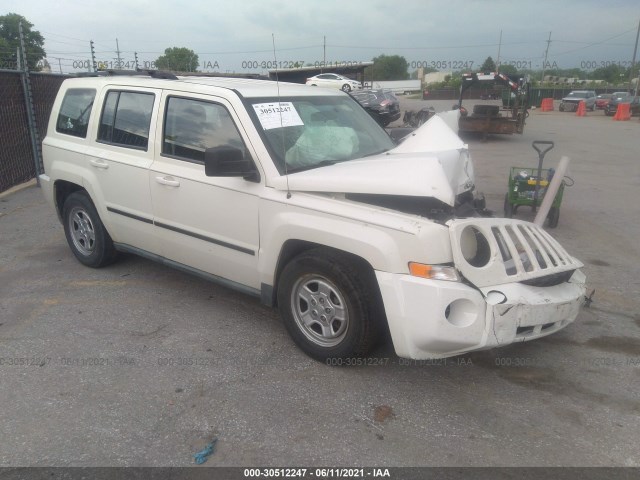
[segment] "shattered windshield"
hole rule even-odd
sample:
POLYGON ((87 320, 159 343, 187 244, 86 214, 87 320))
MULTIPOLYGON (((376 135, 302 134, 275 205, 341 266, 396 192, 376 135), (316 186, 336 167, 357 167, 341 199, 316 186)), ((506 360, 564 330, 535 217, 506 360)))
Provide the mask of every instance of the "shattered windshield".
POLYGON ((347 96, 306 96, 304 97, 254 98, 249 100, 249 111, 258 129, 263 135, 277 167, 281 174, 310 169, 378 154, 394 148, 394 144, 386 133, 354 100, 347 96))

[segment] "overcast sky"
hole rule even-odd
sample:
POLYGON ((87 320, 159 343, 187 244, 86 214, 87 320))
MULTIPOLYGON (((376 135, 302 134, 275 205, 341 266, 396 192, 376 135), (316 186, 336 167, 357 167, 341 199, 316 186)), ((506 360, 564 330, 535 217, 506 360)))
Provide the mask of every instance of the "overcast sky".
POLYGON ((90 58, 89 40, 94 40, 98 60, 114 62, 117 37, 123 61, 133 61, 135 50, 141 62, 154 60, 169 46, 187 47, 198 53, 202 70, 261 72, 273 60, 272 33, 275 37, 277 61, 284 67, 287 62, 302 61, 312 63, 323 61, 323 36, 326 36, 326 60, 330 62, 367 61, 380 54, 403 55, 413 67, 424 64, 445 70, 477 68, 488 55, 497 60, 500 35, 502 29, 501 62, 515 62, 519 68, 541 69, 548 37, 552 31, 548 62, 562 68, 580 67, 588 69, 614 61, 628 67, 632 58, 640 12, 639 0, 598 0, 533 1, 511 0, 462 1, 401 0, 397 2, 376 0, 264 0, 260 1, 196 0, 185 2, 153 0, 114 0, 108 1, 4 0, 1 14, 18 13, 26 17, 45 38, 45 48, 54 72, 61 66, 64 72, 83 70, 81 61, 90 58))

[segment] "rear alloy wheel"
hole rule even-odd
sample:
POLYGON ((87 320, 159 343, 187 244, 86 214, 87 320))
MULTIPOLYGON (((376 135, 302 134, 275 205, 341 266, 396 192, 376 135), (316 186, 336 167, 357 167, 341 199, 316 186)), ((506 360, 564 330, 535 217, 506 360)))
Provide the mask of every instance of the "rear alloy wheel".
POLYGON ((341 89, 342 91, 346 92, 350 92, 351 90, 351 86, 348 84, 344 84, 341 89))
POLYGON ((278 306, 286 328, 295 343, 307 354, 316 360, 325 361, 332 359, 356 357, 366 354, 376 342, 379 323, 376 318, 379 311, 380 305, 367 283, 367 275, 363 275, 350 260, 328 250, 318 249, 303 253, 291 261, 281 273, 278 288, 278 306))
POLYGON ((93 203, 84 192, 75 192, 66 199, 63 209, 63 219, 65 234, 69 245, 76 258, 84 265, 95 268, 106 266, 115 260, 117 253, 112 240, 101 221, 93 203))

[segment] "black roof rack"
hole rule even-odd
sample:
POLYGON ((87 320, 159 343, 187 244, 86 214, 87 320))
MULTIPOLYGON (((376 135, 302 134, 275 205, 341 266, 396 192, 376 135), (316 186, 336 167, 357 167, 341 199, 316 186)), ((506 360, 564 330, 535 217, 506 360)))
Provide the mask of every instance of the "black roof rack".
POLYGON ((96 72, 81 72, 75 75, 81 77, 117 76, 148 76, 152 78, 161 79, 177 80, 178 78, 176 75, 170 72, 158 70, 146 70, 142 69, 132 70, 112 70, 100 70, 96 72))

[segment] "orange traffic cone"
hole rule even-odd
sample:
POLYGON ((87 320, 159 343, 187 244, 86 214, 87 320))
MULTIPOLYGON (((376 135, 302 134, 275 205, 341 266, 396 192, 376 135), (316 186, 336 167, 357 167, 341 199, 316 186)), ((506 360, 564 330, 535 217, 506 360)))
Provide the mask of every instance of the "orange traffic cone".
POLYGON ((585 101, 580 101, 576 112, 576 116, 586 116, 586 106, 585 101))
POLYGON ((541 111, 544 112, 549 111, 553 111, 554 109, 553 102, 553 98, 543 98, 541 102, 541 111))
POLYGON ((626 121, 630 120, 630 104, 628 103, 619 103, 616 112, 613 118, 613 120, 618 121, 626 121))

